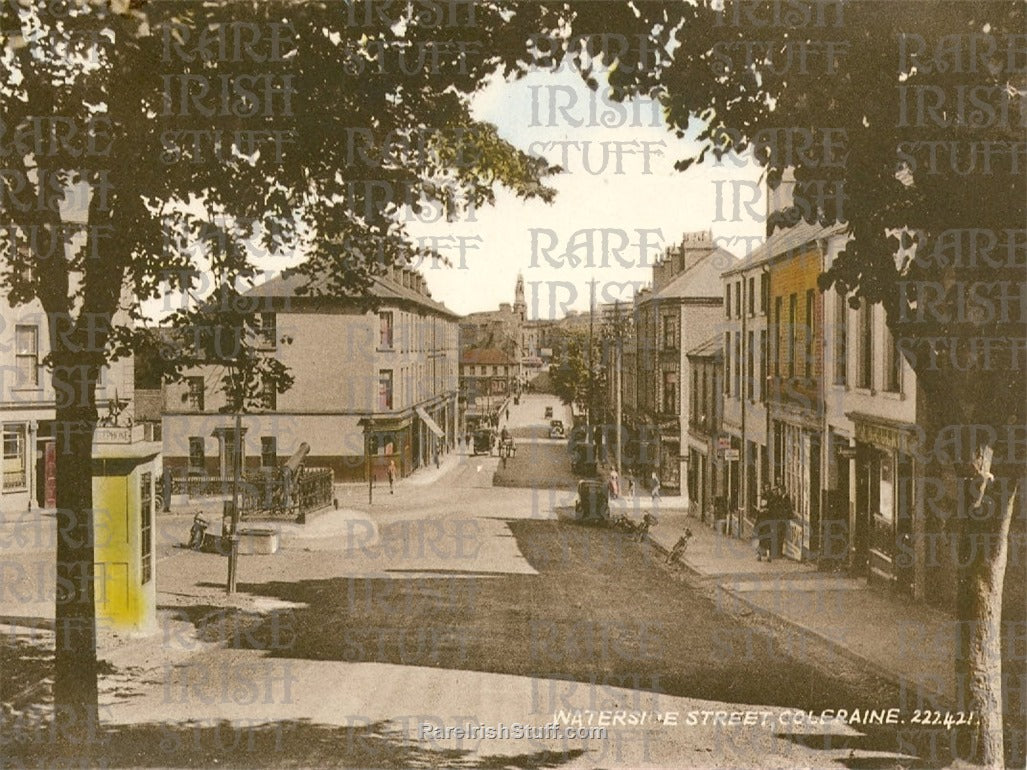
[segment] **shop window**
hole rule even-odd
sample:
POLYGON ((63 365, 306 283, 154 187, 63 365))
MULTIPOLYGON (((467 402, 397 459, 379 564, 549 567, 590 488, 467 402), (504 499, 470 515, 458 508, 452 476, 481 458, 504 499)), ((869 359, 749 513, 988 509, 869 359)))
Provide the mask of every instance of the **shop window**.
POLYGON ((790 378, 795 376, 796 337, 797 323, 797 295, 793 292, 789 297, 789 311, 787 336, 787 371, 790 378))
POLYGON ((3 491, 24 489, 27 483, 26 474, 26 429, 24 423, 3 426, 3 491))
POLYGON ((667 414, 673 414, 677 412, 677 373, 672 371, 665 371, 663 374, 663 412, 667 414))

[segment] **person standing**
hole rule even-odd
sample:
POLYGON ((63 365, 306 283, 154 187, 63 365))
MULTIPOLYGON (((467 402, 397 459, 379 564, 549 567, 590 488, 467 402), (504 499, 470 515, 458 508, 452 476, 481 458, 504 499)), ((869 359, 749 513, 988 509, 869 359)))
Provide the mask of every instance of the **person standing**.
POLYGON ((633 497, 635 496, 635 479, 633 474, 628 474, 628 483, 627 492, 628 496, 633 497))
POLYGON ((397 470, 396 465, 393 459, 390 459, 387 468, 387 474, 390 490, 390 494, 394 494, 394 486, 397 470))
POLYGON ((660 499, 660 481, 657 474, 654 470, 651 475, 651 492, 652 500, 655 501, 660 499))

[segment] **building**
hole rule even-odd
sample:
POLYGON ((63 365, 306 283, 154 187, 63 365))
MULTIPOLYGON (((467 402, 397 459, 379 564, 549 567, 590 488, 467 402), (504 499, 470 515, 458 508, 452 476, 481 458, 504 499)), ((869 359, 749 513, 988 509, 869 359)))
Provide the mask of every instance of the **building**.
POLYGON ((519 363, 502 349, 494 348, 471 348, 460 351, 459 389, 461 398, 466 400, 466 418, 471 423, 486 415, 490 415, 503 404, 509 394, 514 393, 517 387, 520 368, 519 363))
MULTIPOLYGON (((911 592, 914 587, 914 563, 899 558, 898 549, 912 542, 917 503, 914 488, 919 466, 913 452, 917 434, 917 398, 915 373, 899 352, 885 321, 883 306, 857 302, 832 290, 824 293, 826 419, 824 465, 824 538, 822 559, 848 567, 852 573, 911 592)), ((844 236, 830 239, 827 260, 828 267, 845 244, 844 236)), ((926 578, 921 570, 919 594, 923 596, 926 578)))
MULTIPOLYGON (((242 416, 243 468, 276 466, 291 456, 304 442, 310 445, 306 465, 333 469, 336 481, 367 480, 367 447, 375 447, 374 475, 382 477, 391 458, 403 476, 433 461, 435 454, 453 447, 458 429, 458 316, 431 297, 420 274, 403 267, 373 279, 369 292, 377 304, 376 310, 357 300, 297 292, 305 277, 275 278, 248 292, 259 303, 261 347, 291 370, 295 383, 281 395, 267 390, 262 411, 242 416)), ((163 439, 166 466, 176 473, 227 477, 234 466, 234 416, 222 412, 226 402, 219 385, 224 372, 214 365, 191 372, 184 383, 166 384, 163 389, 163 439)))
MULTIPOLYGON (((4 294, 0 299, 0 311, 5 322, 0 337, 5 361, 0 389, 0 420, 3 432, 3 479, 0 488, 0 511, 9 512, 55 507, 56 503, 56 402, 50 374, 42 362, 50 350, 48 319, 38 300, 11 308, 4 294)), ((102 368, 95 395, 100 419, 104 422, 117 422, 124 426, 131 426, 134 390, 132 358, 124 358, 102 368)))
POLYGON ((707 511, 717 511, 715 499, 725 499, 726 467, 732 456, 720 447, 724 401, 722 383, 724 374, 723 357, 723 344, 719 333, 687 352, 690 375, 688 435, 688 472, 687 481, 688 497, 704 517, 707 511))
POLYGON ((687 493, 687 452, 691 397, 687 352, 708 339, 717 328, 722 312, 721 272, 736 260, 731 254, 713 245, 712 232, 685 233, 681 243, 667 249, 660 261, 654 264, 652 287, 636 294, 634 310, 636 335, 634 349, 627 355, 635 361, 636 373, 627 383, 635 392, 625 392, 636 463, 636 472, 646 475, 657 471, 663 488, 671 493, 687 493))
MULTIPOLYGON (((829 238, 841 236, 841 227, 827 228, 801 223, 768 240, 770 326, 767 407, 767 438, 773 482, 785 489, 791 503, 792 517, 785 528, 782 551, 785 556, 801 560, 816 558, 820 550, 825 400, 823 370, 823 296, 816 282, 824 269, 829 238)), ((740 388, 734 369, 728 376, 728 362, 725 354, 725 380, 730 380, 732 395, 740 388)), ((742 360, 744 352, 736 336, 732 341, 732 363, 742 360)))
POLYGON ((519 273, 515 284, 514 303, 501 303, 498 310, 471 313, 460 320, 460 350, 477 349, 497 349, 516 362, 515 380, 522 385, 532 375, 537 374, 540 367, 537 363, 541 350, 542 323, 528 320, 523 276, 519 273))

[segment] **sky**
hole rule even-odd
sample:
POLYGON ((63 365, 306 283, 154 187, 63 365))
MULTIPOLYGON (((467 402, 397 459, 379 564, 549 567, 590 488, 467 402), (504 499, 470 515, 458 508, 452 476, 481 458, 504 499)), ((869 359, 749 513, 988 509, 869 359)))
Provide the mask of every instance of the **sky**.
POLYGON ((648 100, 622 106, 591 90, 571 71, 533 73, 518 82, 496 80, 473 100, 474 116, 497 125, 500 135, 519 148, 566 168, 547 182, 559 192, 553 204, 521 200, 499 189, 495 206, 475 211, 473 221, 409 223, 409 231, 451 259, 451 267, 426 262, 420 266, 434 297, 459 313, 496 309, 501 302, 512 302, 518 272, 525 278, 529 318, 561 318, 567 309, 588 310, 590 281, 597 281, 597 301, 629 300, 635 289, 650 282, 652 262, 666 247, 680 241, 684 232, 712 230, 714 242, 740 258, 760 244, 764 231, 764 197, 758 193, 762 170, 749 159, 734 157, 718 163, 710 158, 684 172, 674 171, 674 161, 694 156, 698 145, 687 137, 679 140, 667 130, 659 110, 648 100), (579 257, 576 265, 567 257, 579 257))

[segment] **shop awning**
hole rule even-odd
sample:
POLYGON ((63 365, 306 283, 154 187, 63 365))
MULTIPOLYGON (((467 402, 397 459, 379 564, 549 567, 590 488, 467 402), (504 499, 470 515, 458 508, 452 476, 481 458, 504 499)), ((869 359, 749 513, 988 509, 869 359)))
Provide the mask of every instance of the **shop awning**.
POLYGON ((444 438, 444 432, 429 414, 421 407, 415 407, 415 411, 421 419, 435 436, 439 438, 444 438))

